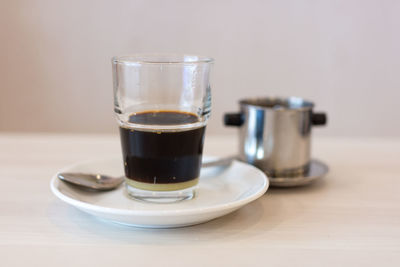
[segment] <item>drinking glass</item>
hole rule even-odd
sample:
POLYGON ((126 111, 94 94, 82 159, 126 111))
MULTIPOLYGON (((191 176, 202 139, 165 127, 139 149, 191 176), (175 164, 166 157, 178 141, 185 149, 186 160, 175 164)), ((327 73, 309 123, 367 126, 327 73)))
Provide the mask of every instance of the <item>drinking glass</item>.
POLYGON ((163 55, 133 55, 113 57, 112 62, 113 69, 114 111, 119 125, 125 175, 125 189, 132 198, 146 201, 167 203, 190 199, 195 196, 195 188, 198 183, 201 166, 205 129, 211 110, 210 69, 213 63, 213 59, 201 56, 161 54, 163 55))

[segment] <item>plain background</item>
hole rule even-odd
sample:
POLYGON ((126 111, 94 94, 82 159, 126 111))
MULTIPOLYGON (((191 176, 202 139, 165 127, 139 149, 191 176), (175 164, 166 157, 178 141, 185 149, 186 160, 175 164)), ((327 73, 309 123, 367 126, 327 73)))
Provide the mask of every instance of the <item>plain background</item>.
POLYGON ((213 115, 208 128, 208 134, 225 134, 233 132, 222 125, 223 112, 238 110, 238 100, 245 97, 266 96, 300 96, 316 102, 316 111, 326 111, 329 116, 329 126, 314 131, 317 135, 400 137, 399 107, 400 91, 400 1, 379 0, 371 1, 344 0, 340 1, 194 1, 190 0, 154 1, 93 1, 72 0, 48 1, 14 1, 0 0, 0 131, 115 133, 117 128, 112 112, 112 83, 110 58, 115 55, 149 52, 168 52, 198 54, 214 57, 216 62, 213 72, 213 115))

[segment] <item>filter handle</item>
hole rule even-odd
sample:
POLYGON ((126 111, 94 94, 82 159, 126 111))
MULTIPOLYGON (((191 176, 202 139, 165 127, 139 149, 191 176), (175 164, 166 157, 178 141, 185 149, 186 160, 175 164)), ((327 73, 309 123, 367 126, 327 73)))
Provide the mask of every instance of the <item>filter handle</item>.
POLYGON ((322 112, 320 112, 314 113, 313 111, 311 118, 312 125, 316 126, 320 126, 328 124, 327 123, 327 117, 326 113, 322 112))
POLYGON ((224 124, 227 126, 241 126, 244 122, 244 115, 241 113, 228 113, 224 114, 224 124))

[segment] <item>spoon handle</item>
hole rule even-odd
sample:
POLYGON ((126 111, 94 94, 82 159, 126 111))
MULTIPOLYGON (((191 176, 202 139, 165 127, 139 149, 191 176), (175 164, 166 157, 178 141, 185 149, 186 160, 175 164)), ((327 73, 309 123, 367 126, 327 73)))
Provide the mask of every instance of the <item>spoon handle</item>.
POLYGON ((233 156, 224 157, 216 160, 212 160, 207 162, 205 162, 202 164, 202 168, 205 168, 219 166, 227 166, 231 164, 233 160, 237 159, 238 157, 237 155, 233 155, 233 156))

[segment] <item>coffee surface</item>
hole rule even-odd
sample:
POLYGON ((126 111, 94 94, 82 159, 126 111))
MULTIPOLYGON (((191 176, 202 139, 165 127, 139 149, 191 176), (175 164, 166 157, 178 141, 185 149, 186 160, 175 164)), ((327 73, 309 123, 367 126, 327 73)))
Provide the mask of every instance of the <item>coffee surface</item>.
POLYGON ((148 125, 177 125, 193 123, 198 122, 199 120, 198 116, 192 113, 187 112, 175 111, 146 111, 148 112, 143 112, 132 114, 129 118, 129 122, 134 123, 148 125))
MULTIPOLYGON (((160 184, 165 184, 186 182, 198 178, 200 173, 202 153, 204 140, 205 126, 193 129, 183 130, 178 128, 177 131, 165 131, 154 129, 154 131, 142 130, 120 127, 120 135, 124 160, 126 178, 145 183, 160 184)), ((136 113, 131 115, 129 121, 133 123, 149 125, 183 125, 198 122, 199 118, 195 114, 177 111, 147 111, 149 112, 136 113)))

